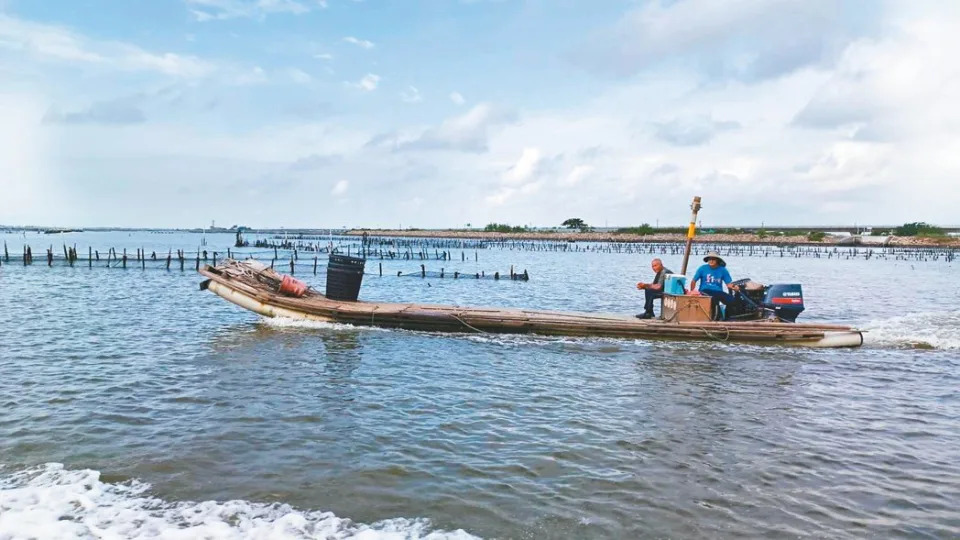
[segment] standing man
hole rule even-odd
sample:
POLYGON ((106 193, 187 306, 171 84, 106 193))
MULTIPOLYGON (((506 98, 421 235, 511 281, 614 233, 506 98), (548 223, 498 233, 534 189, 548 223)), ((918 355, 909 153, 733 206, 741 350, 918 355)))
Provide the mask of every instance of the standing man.
POLYGON ((650 283, 637 282, 637 288, 645 291, 645 298, 644 313, 637 315, 638 319, 651 319, 655 317, 654 310, 654 301, 663 297, 663 291, 666 275, 674 273, 664 267, 661 259, 656 258, 651 261, 651 267, 655 274, 653 281, 650 283))

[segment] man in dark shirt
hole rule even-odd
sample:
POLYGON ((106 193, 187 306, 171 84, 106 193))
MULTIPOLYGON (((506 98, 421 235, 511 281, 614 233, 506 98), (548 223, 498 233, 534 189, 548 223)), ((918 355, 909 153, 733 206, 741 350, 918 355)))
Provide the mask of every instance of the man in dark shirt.
POLYGON ((666 275, 674 273, 672 271, 664 267, 662 261, 658 258, 651 260, 651 267, 655 273, 654 280, 650 283, 637 282, 637 288, 645 291, 645 298, 644 313, 637 315, 638 319, 651 319, 655 317, 654 310, 654 301, 663 297, 663 291, 666 275))

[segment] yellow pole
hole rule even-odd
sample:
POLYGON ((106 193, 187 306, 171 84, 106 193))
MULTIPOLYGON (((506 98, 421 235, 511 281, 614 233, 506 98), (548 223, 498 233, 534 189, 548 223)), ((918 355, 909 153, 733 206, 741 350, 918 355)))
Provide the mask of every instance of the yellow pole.
POLYGON ((701 199, 699 196, 695 196, 691 205, 692 213, 688 229, 684 256, 681 271, 681 275, 686 275, 690 253, 691 253, 692 242, 696 231, 696 224, 698 212, 701 208, 701 199))

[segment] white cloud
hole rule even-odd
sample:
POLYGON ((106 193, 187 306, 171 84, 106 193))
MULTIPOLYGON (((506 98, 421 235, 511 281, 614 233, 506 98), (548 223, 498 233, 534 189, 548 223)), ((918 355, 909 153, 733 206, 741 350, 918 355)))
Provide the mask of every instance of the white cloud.
POLYGON ((143 123, 146 119, 143 111, 132 99, 96 102, 85 110, 64 113, 54 108, 47 111, 42 122, 49 124, 91 124, 114 125, 129 125, 143 123))
POLYGON ((319 60, 329 61, 333 59, 333 55, 328 53, 319 53, 314 55, 314 59, 315 58, 319 60))
POLYGON ((464 114, 445 120, 439 127, 429 128, 414 139, 399 143, 396 147, 401 150, 456 150, 465 152, 482 153, 488 151, 488 138, 491 132, 499 128, 516 122, 518 117, 516 112, 509 109, 500 108, 488 103, 482 103, 477 105, 464 114))
POLYGON ((307 73, 297 68, 290 68, 286 71, 288 75, 293 82, 299 84, 307 84, 312 82, 312 77, 307 73))
POLYGON ((654 122, 654 129, 656 137, 671 144, 679 146, 695 146, 707 143, 721 132, 735 130, 741 127, 737 121, 717 121, 705 114, 693 117, 678 117, 666 122, 654 122))
POLYGON ((449 94, 449 97, 452 102, 457 105, 463 105, 465 102, 465 98, 458 92, 454 91, 449 94))
POLYGON ((422 96, 417 88, 411 85, 401 92, 401 98, 403 102, 410 103, 418 103, 422 101, 422 96))
POLYGON ((577 165, 565 176, 561 182, 561 185, 570 186, 574 186, 581 183, 586 178, 594 171, 594 167, 589 165, 577 165))
MULTIPOLYGON (((272 14, 286 14, 301 15, 311 11, 311 7, 302 2, 294 0, 184 0, 188 6, 192 6, 189 10, 197 22, 204 22, 214 20, 223 20, 235 18, 256 18, 261 19, 272 14)), ((321 1, 314 4, 319 8, 326 8, 326 2, 321 1)))
POLYGON ((335 196, 339 196, 344 195, 347 191, 349 187, 349 182, 346 180, 339 180, 334 186, 331 191, 331 195, 335 196))
POLYGON ((254 67, 247 69, 235 74, 231 83, 243 86, 257 85, 265 83, 268 81, 267 72, 259 66, 254 66, 254 67))
MULTIPOLYGON (((691 64, 712 76, 745 80, 761 80, 786 74, 806 66, 828 63, 855 36, 842 24, 845 10, 842 0, 685 0, 674 2, 651 1, 627 12, 614 27, 605 29, 571 56, 588 70, 624 75, 630 75, 667 62, 691 64)), ((862 27, 869 28, 876 9, 865 8, 856 11, 862 27)))
POLYGON ((92 40, 62 27, 26 21, 0 14, 0 47, 20 53, 26 53, 43 60, 51 60, 96 67, 109 68, 133 72, 140 71, 161 73, 166 75, 188 78, 202 77, 210 74, 216 70, 216 66, 197 57, 170 53, 153 53, 133 45, 117 42, 104 42, 92 40))
POLYGON ((369 92, 375 90, 378 86, 381 79, 377 74, 368 73, 355 83, 346 83, 350 86, 360 90, 369 92))
POLYGON ((512 202, 515 203, 522 202, 524 197, 538 193, 544 185, 544 181, 534 181, 522 185, 518 187, 512 186, 502 186, 491 195, 485 197, 484 199, 487 204, 491 206, 502 206, 512 202))
POLYGON ((509 185, 522 185, 531 179, 537 171, 537 169, 541 162, 542 156, 541 151, 536 148, 524 148, 522 154, 515 164, 506 171, 502 176, 503 182, 509 185))
POLYGON ((360 39, 356 37, 352 36, 348 36, 344 38, 343 37, 343 41, 357 46, 364 49, 372 49, 375 45, 374 43, 368 40, 360 39))
POLYGON ((485 197, 485 201, 492 206, 502 206, 511 201, 515 202, 524 196, 533 194, 539 191, 544 182, 539 179, 546 167, 545 160, 540 149, 528 147, 523 149, 520 156, 513 165, 501 174, 500 185, 493 194, 485 197))

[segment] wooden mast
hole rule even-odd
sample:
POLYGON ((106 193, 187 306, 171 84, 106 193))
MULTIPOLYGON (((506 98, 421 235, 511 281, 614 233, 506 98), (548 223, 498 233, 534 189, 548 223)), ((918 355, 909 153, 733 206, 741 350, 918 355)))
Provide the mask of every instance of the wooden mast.
POLYGON ((685 250, 681 271, 681 275, 686 275, 690 253, 692 246, 692 241, 695 235, 697 217, 698 213, 701 208, 701 196, 695 196, 691 205, 692 212, 687 234, 685 250))

